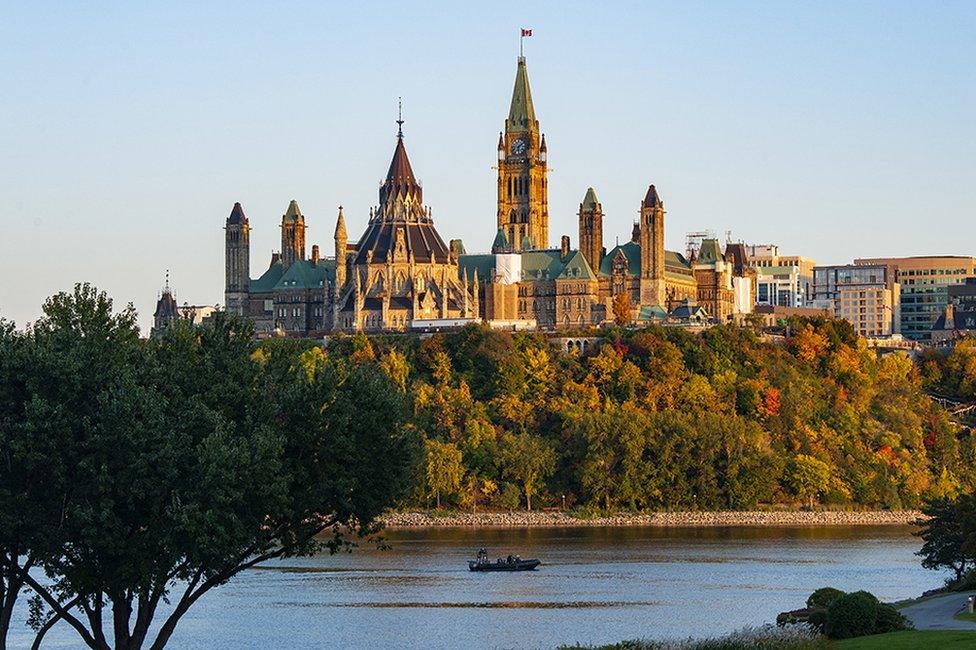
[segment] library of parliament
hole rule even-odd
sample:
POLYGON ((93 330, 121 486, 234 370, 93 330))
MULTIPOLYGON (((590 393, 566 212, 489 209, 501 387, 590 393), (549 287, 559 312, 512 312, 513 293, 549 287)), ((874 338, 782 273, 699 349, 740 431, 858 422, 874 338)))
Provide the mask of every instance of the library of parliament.
POLYGON ((225 222, 225 303, 227 311, 251 318, 259 335, 320 336, 332 332, 421 330, 479 320, 510 329, 553 329, 595 326, 614 318, 615 310, 629 309, 633 321, 665 320, 677 307, 690 305, 716 323, 730 319, 745 279, 743 253, 734 244, 722 251, 717 240, 706 240, 691 258, 664 248, 665 208, 656 186, 635 189, 639 217, 627 242, 605 249, 602 206, 593 187, 583 190, 578 215, 578 248, 564 234, 557 247, 550 248, 546 143, 533 104, 525 58, 519 56, 509 112, 497 144, 497 222, 490 252, 470 255, 460 240, 443 240, 435 225, 409 161, 401 119, 389 168, 379 191, 378 204, 370 210, 365 231, 351 242, 342 208, 338 208, 332 256, 322 255, 317 245, 306 247, 306 220, 296 200, 291 201, 281 219, 281 251, 272 253, 269 266, 258 278, 250 278, 249 221, 240 203, 235 204, 225 222))

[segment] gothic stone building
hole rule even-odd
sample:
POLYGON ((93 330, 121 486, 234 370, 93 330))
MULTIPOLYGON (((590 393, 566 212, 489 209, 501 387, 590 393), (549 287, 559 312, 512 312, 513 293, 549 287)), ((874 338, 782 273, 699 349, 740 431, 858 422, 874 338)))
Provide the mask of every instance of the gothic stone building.
POLYGON ((603 242, 603 209, 592 187, 587 190, 578 212, 579 249, 571 248, 568 235, 562 237, 558 248, 549 248, 547 143, 535 113, 524 56, 519 57, 508 116, 498 140, 496 234, 490 253, 467 255, 459 239, 447 245, 434 227, 430 208, 423 205, 423 190, 413 174, 404 143, 401 120, 392 161, 364 233, 355 244, 348 243, 345 219, 340 206, 335 232, 333 257, 321 258, 317 245, 306 258, 305 219, 296 201, 291 202, 281 220, 281 252, 272 254, 268 268, 256 279, 250 278, 249 223, 239 203, 235 205, 225 223, 226 309, 253 319, 259 334, 319 335, 334 331, 409 330, 435 323, 459 323, 480 319, 497 324, 551 329, 597 325, 613 318, 613 304, 617 295, 626 293, 635 320, 662 319, 679 306, 697 305, 714 320, 725 323, 734 311, 733 280, 738 265, 712 240, 705 241, 697 258, 689 259, 664 247, 665 206, 654 184, 646 190, 630 240, 607 251, 603 242))

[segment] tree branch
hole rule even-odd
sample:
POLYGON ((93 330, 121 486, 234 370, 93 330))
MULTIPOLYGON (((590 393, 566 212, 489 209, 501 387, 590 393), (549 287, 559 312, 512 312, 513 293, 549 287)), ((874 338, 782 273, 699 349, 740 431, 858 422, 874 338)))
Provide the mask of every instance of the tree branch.
MULTIPOLYGON (((41 642, 46 634, 56 623, 62 619, 61 615, 57 613, 54 613, 37 632, 34 642, 32 643, 31 650, 39 650, 41 642)), ((81 598, 77 596, 63 605, 65 609, 69 610, 75 607, 80 599, 81 598)))
MULTIPOLYGON (((106 644, 99 645, 82 623, 54 598, 50 591, 40 584, 31 576, 25 573, 21 573, 23 580, 27 584, 64 620, 74 627, 87 645, 95 650, 110 650, 106 644)), ((79 602, 83 602, 82 598, 79 602)))

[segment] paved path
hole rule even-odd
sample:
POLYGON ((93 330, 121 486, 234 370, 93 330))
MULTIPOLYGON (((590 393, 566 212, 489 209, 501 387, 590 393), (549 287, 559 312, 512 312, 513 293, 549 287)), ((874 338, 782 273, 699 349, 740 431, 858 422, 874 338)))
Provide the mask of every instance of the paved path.
POLYGON ((960 592, 925 600, 921 602, 901 609, 902 613, 914 623, 916 629, 925 630, 963 630, 976 631, 976 623, 953 619, 954 615, 965 607, 967 598, 975 592, 960 592))

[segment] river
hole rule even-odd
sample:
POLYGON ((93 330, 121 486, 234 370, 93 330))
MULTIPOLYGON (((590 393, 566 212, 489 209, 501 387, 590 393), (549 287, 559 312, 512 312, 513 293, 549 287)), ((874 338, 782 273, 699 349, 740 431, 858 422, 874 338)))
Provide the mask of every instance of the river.
MULTIPOLYGON (((229 650, 243 648, 550 648, 561 643, 603 643, 635 638, 706 636, 773 621, 778 611, 799 607, 814 588, 830 585, 845 590, 868 589, 884 601, 912 597, 941 583, 942 575, 922 569, 914 553, 920 545, 907 526, 876 527, 766 528, 678 528, 397 529, 386 532, 390 550, 361 547, 352 553, 286 560, 243 574, 204 597, 183 620, 173 638, 172 648, 229 650), (494 557, 511 553, 540 558, 544 564, 537 572, 472 574, 465 565, 481 545, 494 557)), ((58 627, 44 647, 78 647, 67 627, 58 627)), ((14 633, 12 647, 20 647, 27 637, 14 633)))

